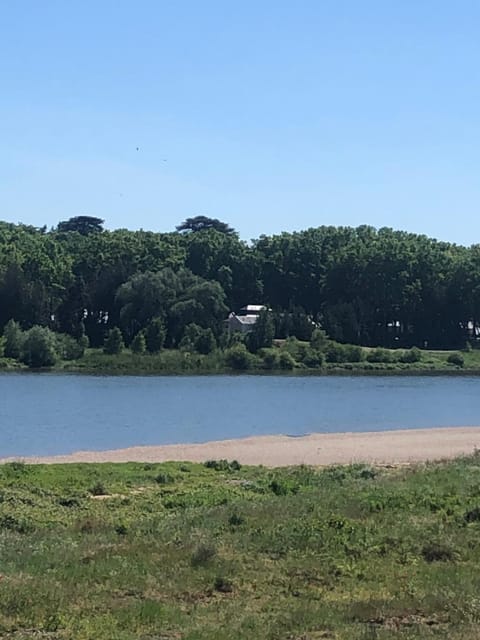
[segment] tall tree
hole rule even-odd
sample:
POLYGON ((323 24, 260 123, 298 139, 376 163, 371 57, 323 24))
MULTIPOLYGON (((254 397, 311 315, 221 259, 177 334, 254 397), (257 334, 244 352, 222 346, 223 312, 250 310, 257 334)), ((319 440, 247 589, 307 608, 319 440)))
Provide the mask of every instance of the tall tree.
POLYGON ((267 348, 272 346, 275 335, 275 326, 273 317, 270 311, 265 310, 260 313, 258 318, 247 338, 247 343, 248 347, 252 352, 256 352, 261 348, 267 348))
POLYGON ((67 219, 69 220, 58 222, 57 231, 62 232, 77 232, 83 235, 88 235, 92 233, 98 233, 103 231, 103 226, 104 220, 97 217, 89 216, 78 216, 67 219))
POLYGON ((199 216, 188 218, 181 224, 176 227, 177 232, 197 232, 210 229, 213 229, 217 231, 228 235, 232 235, 236 234, 236 231, 226 223, 214 218, 210 218, 206 216, 199 215, 199 216))

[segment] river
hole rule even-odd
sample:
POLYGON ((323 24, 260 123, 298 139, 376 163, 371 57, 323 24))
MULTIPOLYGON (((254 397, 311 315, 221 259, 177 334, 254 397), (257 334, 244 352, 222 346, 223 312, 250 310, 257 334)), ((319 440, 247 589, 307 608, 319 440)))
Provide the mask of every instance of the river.
POLYGON ((0 457, 63 454, 81 450, 102 450, 144 445, 198 442, 266 434, 285 434, 297 436, 313 432, 355 432, 441 426, 480 426, 480 377, 382 377, 210 376, 175 377, 121 377, 49 374, 12 374, 0 374, 0 457))

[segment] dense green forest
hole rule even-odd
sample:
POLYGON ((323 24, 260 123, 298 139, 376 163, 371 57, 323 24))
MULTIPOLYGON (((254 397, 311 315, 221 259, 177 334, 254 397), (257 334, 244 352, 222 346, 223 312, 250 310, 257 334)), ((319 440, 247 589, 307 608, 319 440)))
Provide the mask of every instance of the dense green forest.
MULTIPOLYGON (((0 331, 13 319, 24 331, 38 325, 100 348, 108 339, 113 353, 116 342, 154 351, 162 347, 175 348, 192 340, 204 345, 203 351, 227 344, 224 321, 230 310, 237 311, 245 304, 266 304, 271 310, 275 338, 292 336, 309 341, 314 325, 321 326, 332 340, 366 346, 441 349, 460 349, 473 340, 480 313, 480 245, 464 247, 388 228, 322 226, 299 232, 260 237, 247 244, 228 224, 200 216, 185 221, 171 233, 155 233, 146 231, 104 230, 102 219, 83 216, 60 222, 54 230, 0 222, 0 331)), ((268 346, 271 329, 267 325, 257 347, 268 346)))

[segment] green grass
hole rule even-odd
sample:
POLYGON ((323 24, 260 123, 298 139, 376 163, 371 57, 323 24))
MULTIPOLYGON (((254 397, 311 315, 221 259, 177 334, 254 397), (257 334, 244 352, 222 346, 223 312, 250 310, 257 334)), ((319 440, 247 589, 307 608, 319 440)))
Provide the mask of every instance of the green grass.
MULTIPOLYGON (((59 363, 54 369, 60 371, 120 375, 124 374, 131 375, 171 375, 218 374, 233 373, 225 365, 222 352, 218 351, 206 356, 177 350, 166 350, 154 355, 144 355, 132 354, 128 349, 118 355, 105 355, 101 349, 88 349, 84 357, 79 360, 59 363)), ((355 375, 376 374, 409 375, 422 374, 459 375, 480 374, 480 349, 462 353, 464 364, 462 368, 448 363, 448 357, 457 351, 444 351, 422 350, 420 362, 404 363, 396 361, 385 363, 372 363, 367 361, 347 363, 326 363, 320 368, 308 368, 298 360, 294 370, 267 370, 262 367, 262 362, 259 358, 253 359, 253 366, 245 372, 252 374, 270 374, 325 375, 346 374, 355 375)), ((396 360, 403 350, 384 350, 391 354, 392 360, 396 360)), ((298 341, 298 346, 307 348, 309 344, 298 341)), ((363 348, 364 354, 368 354, 371 349, 363 348)))
POLYGON ((219 353, 214 353, 207 356, 182 352, 178 350, 165 350, 157 354, 135 354, 127 350, 117 355, 104 354, 102 349, 88 349, 81 360, 60 363, 56 368, 58 370, 90 373, 129 374, 145 375, 152 374, 181 374, 204 373, 224 373, 224 365, 219 353))
POLYGON ((480 455, 451 462, 412 467, 378 469, 360 465, 315 469, 304 467, 275 470, 220 464, 113 464, 29 466, 17 463, 0 466, 0 638, 38 638, 84 640, 176 639, 189 640, 284 640, 420 638, 480 639, 480 455))

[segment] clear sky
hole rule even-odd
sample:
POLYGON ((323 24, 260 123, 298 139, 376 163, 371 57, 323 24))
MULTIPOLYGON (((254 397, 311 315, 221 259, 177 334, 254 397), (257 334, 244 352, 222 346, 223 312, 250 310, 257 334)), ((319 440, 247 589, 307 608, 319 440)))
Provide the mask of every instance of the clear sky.
POLYGON ((220 218, 235 227, 245 239, 324 224, 391 226, 465 244, 480 242, 480 9, 479 0, 238 0, 0 0, 0 219, 50 226, 71 216, 83 214, 104 217, 107 228, 171 230, 185 218, 200 214, 220 218))

